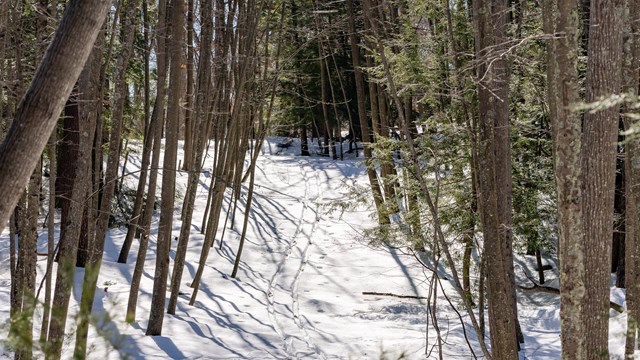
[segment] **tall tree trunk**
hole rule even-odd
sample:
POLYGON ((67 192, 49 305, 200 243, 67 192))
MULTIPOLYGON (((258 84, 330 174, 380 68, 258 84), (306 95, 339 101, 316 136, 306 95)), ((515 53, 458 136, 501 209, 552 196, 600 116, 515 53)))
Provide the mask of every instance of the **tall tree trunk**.
POLYGON ((561 0, 556 2, 545 0, 543 6, 546 31, 554 30, 553 34, 564 34, 553 38, 547 48, 547 98, 551 113, 555 177, 557 193, 559 240, 561 324, 561 340, 563 352, 563 359, 583 359, 587 357, 585 332, 582 308, 585 294, 585 268, 583 212, 582 203, 581 128, 580 119, 572 108, 579 101, 577 65, 579 28, 578 0, 561 0))
POLYGON ((33 342, 33 323, 32 319, 35 306, 36 259, 37 243, 37 227, 39 208, 40 183, 42 178, 40 162, 32 174, 25 196, 24 211, 20 211, 18 219, 19 227, 18 266, 17 270, 21 274, 17 277, 20 281, 17 302, 20 311, 13 313, 10 330, 11 336, 18 343, 15 358, 20 360, 33 358, 32 346, 33 342))
MULTIPOLYGON (((640 320, 640 222, 640 192, 638 188, 640 184, 640 138, 632 136, 625 145, 625 191, 626 195, 625 212, 626 221, 625 228, 625 279, 627 311, 627 331, 625 351, 625 356, 632 357, 637 343, 640 320)), ((637 1, 629 1, 629 23, 631 24, 630 35, 628 39, 629 44, 624 48, 629 50, 625 56, 627 65, 624 70, 624 91, 637 96, 640 83, 640 5, 637 1)), ((625 115, 624 120, 626 129, 630 128, 633 120, 625 115)), ((632 109, 626 108, 624 113, 633 113, 632 109)))
MULTIPOLYGON (((585 112, 582 139, 582 163, 584 180, 582 201, 585 230, 584 237, 586 273, 585 282, 585 301, 582 308, 585 325, 584 331, 590 335, 587 344, 587 359, 600 359, 608 356, 608 338, 610 283, 611 234, 613 226, 613 212, 615 183, 616 147, 619 113, 619 106, 611 106, 603 110, 585 112)), ((619 93, 621 85, 623 0, 599 0, 591 2, 586 88, 586 103, 592 103, 619 93)))
MULTIPOLYGON (((625 177, 626 179, 624 160, 624 145, 617 145, 616 160, 615 190, 614 201, 614 221, 612 241, 612 250, 611 265, 610 272, 616 274, 616 287, 624 288, 625 264, 625 230, 626 216, 625 209, 626 205, 625 186, 625 177)), ((620 131, 624 131, 623 119, 621 119, 619 127, 620 131)), ((619 134, 618 142, 623 143, 625 138, 619 134)))
POLYGON ((181 113, 180 104, 183 85, 183 72, 182 67, 183 61, 182 46, 184 35, 183 25, 185 16, 183 2, 179 0, 172 0, 168 14, 171 14, 171 36, 168 41, 171 54, 170 71, 170 91, 172 95, 169 100, 167 115, 166 141, 163 165, 162 192, 162 207, 158 232, 156 266, 154 279, 153 294, 148 327, 146 333, 148 335, 161 335, 166 297, 167 280, 169 268, 169 254, 172 236, 172 228, 174 211, 177 152, 178 128, 181 113))
MULTIPOLYGON (((158 4, 158 20, 155 31, 156 35, 156 45, 158 74, 156 90, 156 98, 150 121, 149 134, 153 143, 151 165, 147 197, 143 214, 139 222, 142 233, 130 288, 126 316, 126 322, 131 323, 135 321, 140 282, 142 277, 149 239, 149 231, 155 204, 156 194, 158 169, 161 145, 161 135, 164 124, 164 108, 166 89, 166 78, 168 62, 168 55, 166 43, 167 27, 167 0, 161 0, 158 4)), ((123 252, 128 252, 123 246, 120 257, 124 257, 123 252)))
POLYGON ((331 134, 329 122, 329 112, 328 107, 329 103, 328 92, 328 83, 329 81, 327 71, 325 64, 325 56, 321 32, 322 30, 319 25, 318 16, 314 16, 316 25, 316 31, 318 34, 318 59, 320 70, 321 98, 321 105, 323 117, 322 125, 323 123, 324 143, 324 153, 327 155, 336 151, 330 150, 330 146, 329 146, 331 134))
MULTIPOLYGON (((140 230, 143 226, 143 216, 142 212, 143 208, 145 189, 149 172, 149 167, 151 160, 155 135, 155 131, 157 124, 160 120, 155 109, 153 114, 149 114, 150 98, 149 69, 151 46, 149 39, 149 24, 147 0, 143 0, 143 5, 144 51, 145 71, 144 102, 145 124, 143 150, 140 175, 133 207, 128 226, 127 233, 118 258, 118 263, 126 263, 129 252, 134 238, 140 234, 140 230)), ((158 70, 158 83, 164 83, 160 80, 162 71, 162 79, 165 79, 166 71, 158 70)), ((164 63, 164 56, 158 56, 158 63, 164 63)))
POLYGON ((513 277, 509 276, 513 271, 510 237, 506 222, 510 222, 510 158, 503 160, 510 155, 508 132, 508 89, 509 81, 506 60, 493 59, 494 53, 490 51, 493 47, 500 47, 506 21, 502 18, 505 7, 501 0, 484 0, 474 2, 474 11, 476 15, 476 49, 478 61, 477 74, 479 80, 478 93, 479 126, 478 147, 478 165, 479 205, 484 238, 484 252, 486 256, 488 269, 487 278, 490 332, 493 357, 497 359, 518 359, 518 346, 516 331, 516 317, 513 277), (502 183, 498 186, 498 180, 507 181, 507 184, 502 183), (489 68, 489 62, 494 62, 493 66, 489 68))
MULTIPOLYGON (((514 322, 516 337, 518 344, 525 341, 519 324, 515 288, 515 277, 513 265, 512 232, 513 227, 512 214, 512 179, 511 148, 509 114, 510 105, 509 100, 510 70, 510 61, 504 56, 500 56, 494 63, 492 70, 495 75, 493 79, 495 92, 493 106, 495 114, 494 123, 495 177, 495 184, 497 191, 497 207, 499 244, 502 267, 499 276, 507 275, 506 281, 507 303, 512 312, 510 321, 514 322)), ((506 52, 509 38, 507 33, 509 10, 509 0, 493 0, 492 10, 494 43, 500 52, 506 52)))

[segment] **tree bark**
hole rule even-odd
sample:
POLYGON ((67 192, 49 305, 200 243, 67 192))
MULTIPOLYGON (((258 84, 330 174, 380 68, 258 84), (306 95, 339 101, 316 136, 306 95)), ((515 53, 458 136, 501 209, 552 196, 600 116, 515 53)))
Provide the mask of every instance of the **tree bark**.
MULTIPOLYGON (((79 142, 79 114, 78 93, 76 86, 68 99, 64 108, 64 117, 62 121, 59 151, 60 159, 57 170, 58 174, 56 186, 57 192, 57 204, 61 209, 61 223, 66 223, 69 213, 70 199, 76 173, 79 142)), ((61 229, 62 233, 66 229, 61 229)))
POLYGON ((20 188, 26 184, 35 167, 53 129, 64 104, 88 57, 104 19, 110 0, 70 0, 54 38, 43 59, 25 96, 18 107, 14 121, 4 141, 0 146, 0 166, 3 170, 3 176, 0 176, 0 192, 4 200, 0 204, 0 227, 4 227, 20 195, 20 188))
MULTIPOLYGON (((512 156, 510 134, 509 111, 510 60, 504 55, 500 54, 492 69, 495 75, 493 79, 495 91, 493 106, 495 110, 494 130, 495 156, 495 184, 497 191, 497 207, 499 244, 502 266, 500 274, 506 274, 507 294, 507 302, 513 313, 510 320, 514 322, 516 337, 519 344, 525 341, 519 324, 515 288, 515 277, 513 265, 512 232, 513 227, 512 212, 512 167, 511 160, 512 156)), ((507 52, 507 43, 509 39, 507 32, 508 27, 509 5, 508 0, 493 0, 492 10, 494 43, 499 52, 507 52)))

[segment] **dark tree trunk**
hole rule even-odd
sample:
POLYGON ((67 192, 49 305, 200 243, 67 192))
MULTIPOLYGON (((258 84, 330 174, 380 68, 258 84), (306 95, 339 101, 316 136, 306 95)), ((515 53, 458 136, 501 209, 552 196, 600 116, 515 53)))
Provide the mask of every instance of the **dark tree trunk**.
POLYGON ((301 151, 301 156, 310 156, 308 144, 307 131, 307 126, 303 125, 300 127, 300 131, 301 151))
POLYGON ((58 157, 59 159, 57 171, 58 175, 56 183, 56 191, 57 206, 61 208, 63 222, 67 219, 68 215, 70 198, 76 171, 78 154, 79 138, 79 113, 77 97, 77 85, 68 99, 64 109, 61 131, 58 149, 59 153, 58 157))
MULTIPOLYGON (((198 136, 194 130, 198 127, 197 122, 193 118, 194 94, 193 95, 194 83, 194 49, 193 36, 194 14, 195 10, 194 5, 194 0, 188 0, 187 24, 186 28, 187 54, 186 70, 187 74, 186 87, 186 103, 184 119, 184 149, 182 170, 187 171, 191 170, 193 165, 193 157, 195 137, 198 136)), ((204 54, 203 50, 200 54, 204 54)), ((201 40, 203 45, 205 43, 201 40)))
POLYGON ((539 284, 544 284, 545 282, 544 268, 541 256, 541 252, 539 248, 535 249, 535 254, 537 267, 539 278, 539 284))
POLYGON ((479 205, 484 237, 484 252, 488 267, 487 280, 489 311, 489 321, 493 356, 498 359, 518 359, 517 312, 515 296, 511 242, 511 175, 508 102, 500 99, 508 99, 509 72, 507 60, 493 57, 492 47, 502 48, 506 37, 506 5, 503 0, 474 1, 474 8, 476 16, 476 42, 477 56, 481 60, 476 71, 479 80, 478 93, 479 125, 478 148, 478 165, 479 205), (489 62, 494 64, 489 68, 489 62))

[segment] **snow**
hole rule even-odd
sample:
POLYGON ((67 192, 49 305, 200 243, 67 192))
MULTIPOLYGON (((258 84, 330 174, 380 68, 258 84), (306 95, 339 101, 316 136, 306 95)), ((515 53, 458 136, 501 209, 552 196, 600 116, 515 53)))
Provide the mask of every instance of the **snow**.
MULTIPOLYGON (((420 265, 406 249, 369 246, 361 231, 374 225, 370 209, 363 206, 341 212, 327 212, 327 205, 345 194, 344 183, 364 185, 368 181, 361 159, 347 153, 344 161, 334 161, 325 157, 299 157, 297 141, 289 148, 277 147, 282 138, 269 138, 258 161, 255 192, 248 233, 237 279, 230 278, 240 235, 247 189, 245 184, 233 227, 226 231, 220 248, 221 229, 210 254, 195 305, 188 305, 192 289, 188 286, 197 268, 204 237, 199 231, 207 198, 207 187, 211 179, 211 159, 207 160, 198 192, 182 287, 176 315, 165 314, 162 336, 145 336, 152 292, 157 230, 152 233, 139 295, 136 322, 129 326, 123 321, 137 249, 137 241, 133 245, 126 265, 116 262, 126 231, 123 227, 109 231, 94 305, 99 331, 92 325, 89 335, 89 358, 97 359, 299 359, 396 359, 402 356, 411 359, 439 358, 435 332, 425 300, 379 295, 364 295, 363 292, 428 297, 431 288, 432 274, 420 265)), ((524 359, 560 359, 559 302, 556 295, 519 292, 520 319, 526 342, 520 356, 524 359)), ((472 359, 458 316, 438 290, 437 315, 443 340, 444 359, 472 359)), ((0 324, 0 340, 6 340, 8 333, 10 275, 8 261, 8 233, 6 229, 0 238, 0 324)), ((626 314, 612 312, 610 346, 614 359, 623 355, 626 314)), ((482 354, 460 300, 447 279, 442 278, 442 286, 465 322, 467 334, 478 357, 482 354)), ((83 270, 78 268, 70 308, 70 316, 78 311, 83 270)), ((67 326, 69 337, 65 344, 63 358, 72 358, 75 321, 72 316, 67 326)), ((131 152, 126 171, 134 172, 140 164, 140 154, 131 152)), ((181 197, 176 203, 173 237, 179 236, 181 197)), ((181 171, 177 176, 178 193, 185 194, 187 174, 181 171)), ((533 269, 534 259, 518 257, 519 268, 533 269)), ((612 300, 623 305, 624 291, 612 288, 612 300)), ((42 310, 39 306, 35 316, 34 336, 38 337, 42 310)), ((46 258, 39 257, 39 281, 44 273, 46 258)), ((39 247, 46 252, 46 234, 41 234, 39 247)), ((518 282, 528 287, 527 279, 517 270, 518 282)), ((0 345, 0 359, 12 355, 0 345)), ((137 178, 130 176, 125 183, 134 188, 137 178)), ((547 271, 549 283, 557 287, 557 280, 547 271)), ((175 240, 170 257, 175 256, 175 240)), ((225 211, 230 197, 227 191, 225 211)))

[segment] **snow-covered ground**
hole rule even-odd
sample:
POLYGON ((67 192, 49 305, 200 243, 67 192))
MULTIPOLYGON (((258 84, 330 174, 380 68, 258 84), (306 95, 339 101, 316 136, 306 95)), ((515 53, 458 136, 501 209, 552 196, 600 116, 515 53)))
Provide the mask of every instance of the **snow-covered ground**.
MULTIPOLYGON (((370 247, 362 237, 362 229, 373 226, 369 209, 362 207, 341 213, 327 211, 327 204, 343 196, 346 184, 366 184, 368 180, 361 161, 350 154, 341 162, 327 158, 294 156, 298 148, 283 149, 275 145, 282 139, 271 138, 265 145, 258 162, 254 200, 240 270, 236 279, 230 278, 244 215, 245 186, 232 230, 227 228, 220 248, 221 230, 217 235, 214 249, 209 256, 195 306, 187 305, 192 291, 189 285, 195 272, 204 238, 199 232, 207 196, 207 187, 211 179, 211 163, 205 165, 198 194, 180 300, 175 315, 165 315, 162 336, 145 336, 151 298, 155 262, 156 236, 152 234, 139 296, 136 322, 129 326, 123 320, 138 246, 134 241, 127 265, 116 262, 125 233, 124 228, 112 229, 108 237, 93 312, 107 314, 113 322, 104 326, 99 333, 92 327, 89 336, 89 358, 183 359, 397 359, 403 355, 411 359, 438 358, 435 330, 427 315, 426 299, 362 294, 365 293, 391 293, 405 296, 428 297, 432 275, 411 256, 400 249, 370 247)), ((521 359, 560 359, 559 306, 556 295, 519 292, 520 319, 526 341, 521 359)), ((458 316, 444 298, 439 298, 437 310, 445 359, 472 359, 458 316)), ((9 295, 8 235, 6 229, 0 238, 0 324, 0 340, 6 339, 8 331, 9 295)), ((614 357, 623 355, 625 315, 612 312, 610 346, 614 357)), ((464 320, 468 323, 459 299, 446 279, 441 279, 442 286, 464 320)), ((77 269, 70 314, 77 311, 80 297, 82 269, 77 269)), ((68 327, 69 338, 62 357, 71 358, 73 350, 75 321, 69 320, 68 327)), ((177 198, 173 236, 178 236, 181 225, 179 221, 182 198, 177 198)), ((478 357, 482 355, 471 326, 466 326, 467 334, 478 357)), ((178 173, 178 194, 185 194, 187 173, 178 173)), ((132 153, 126 171, 135 171, 140 163, 140 156, 132 153)), ((533 269, 532 259, 518 257, 521 268, 533 269)), ((42 313, 40 308, 36 313, 34 335, 37 339, 42 313)), ((624 291, 614 290, 613 301, 623 304, 624 291)), ((43 273, 46 258, 39 257, 39 274, 43 273)), ((0 346, 0 358, 12 356, 0 346)), ((39 245, 45 250, 46 238, 43 234, 39 245)), ((526 278, 519 274, 518 281, 527 286, 526 278)), ((135 178, 127 180, 133 188, 135 178)))

